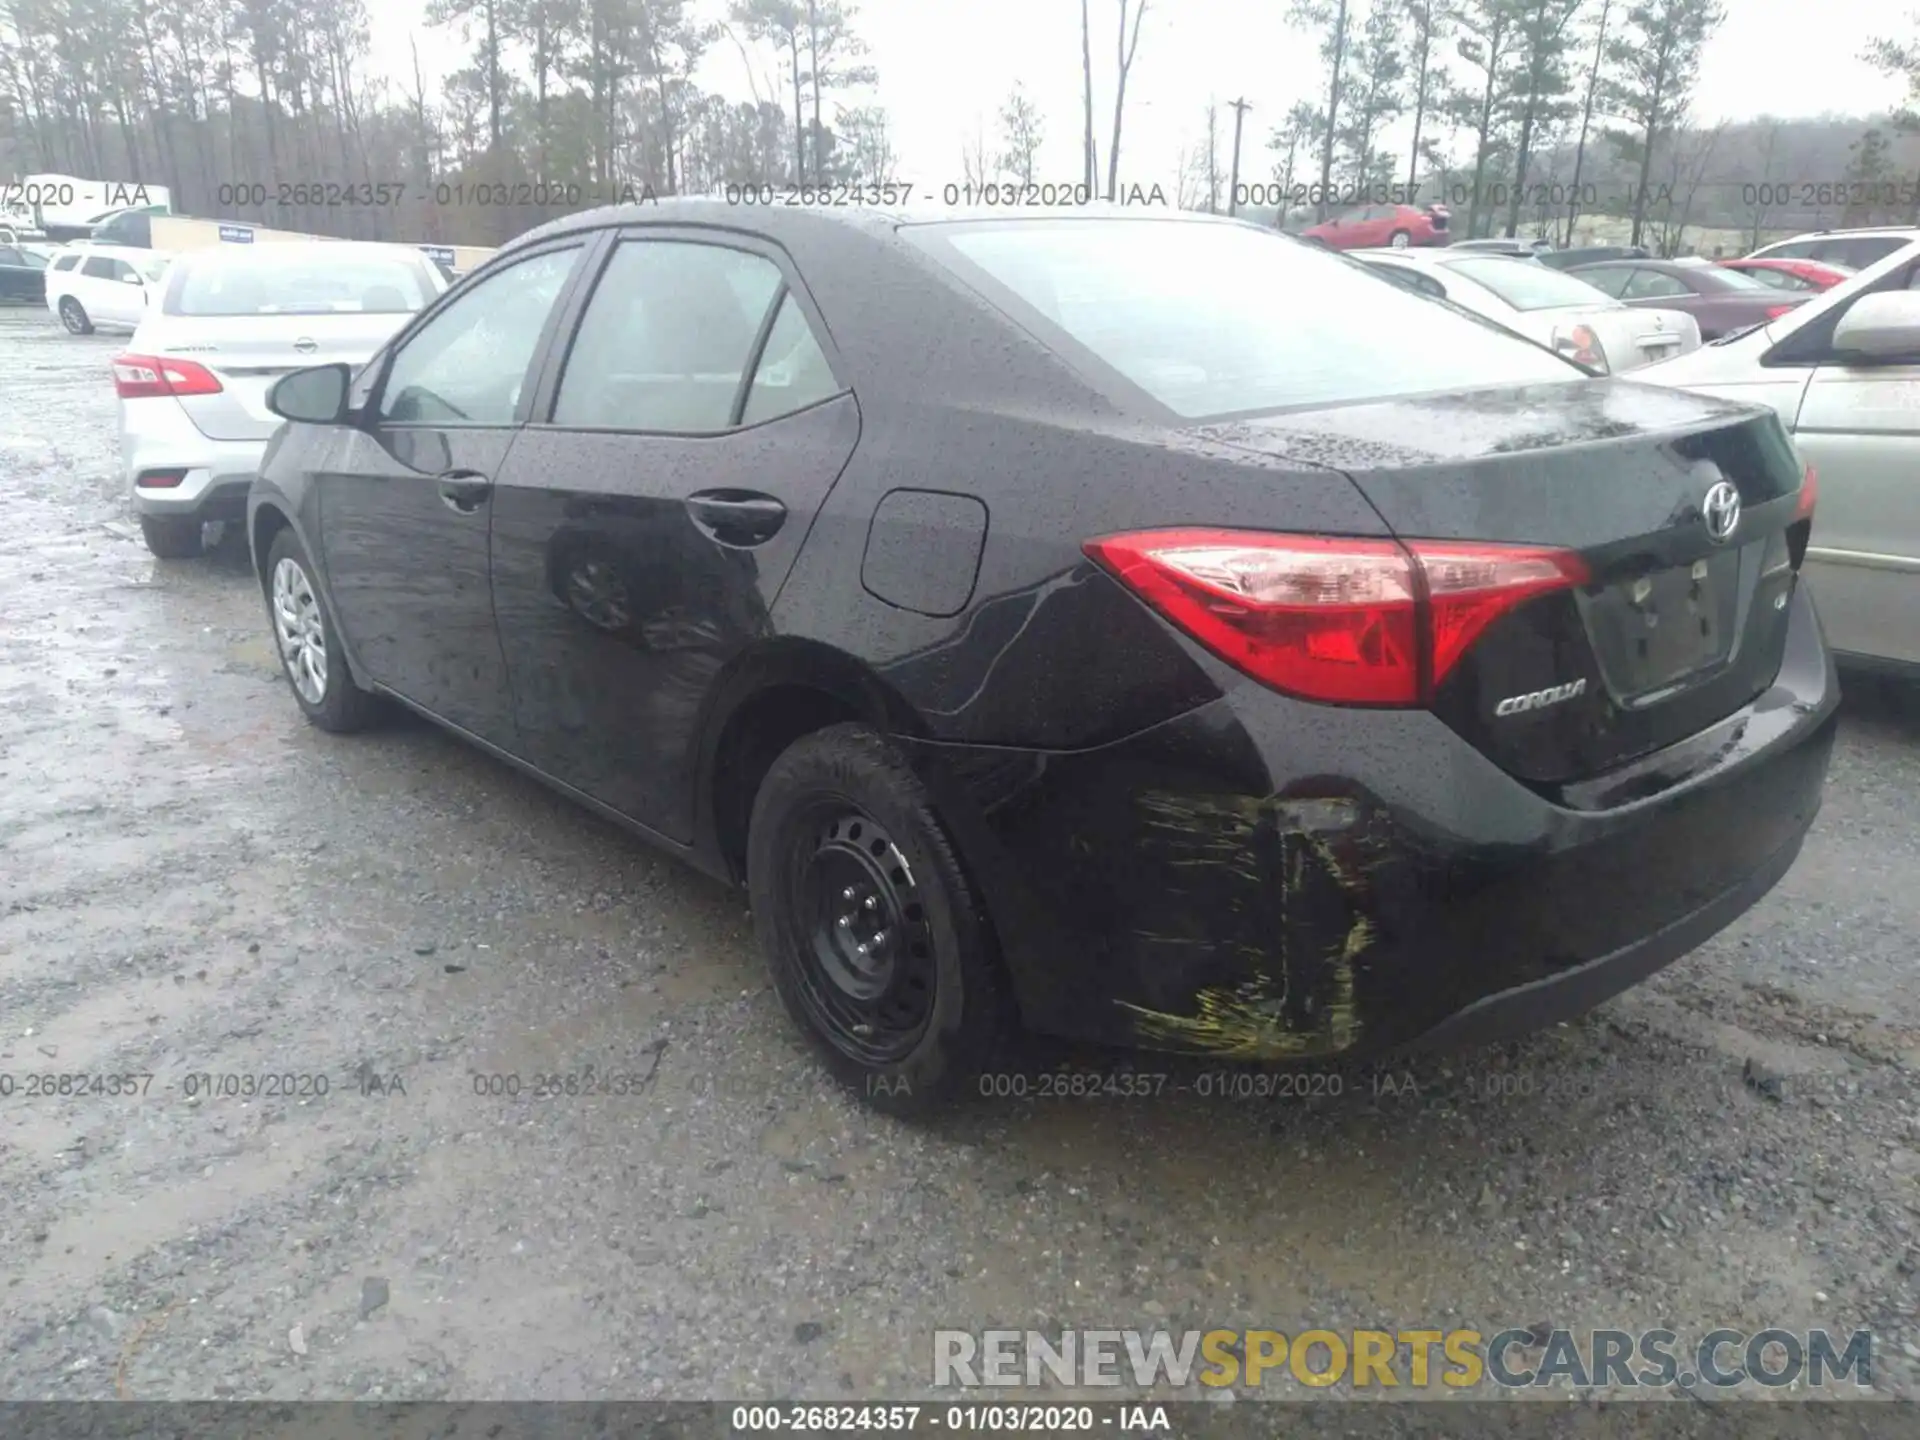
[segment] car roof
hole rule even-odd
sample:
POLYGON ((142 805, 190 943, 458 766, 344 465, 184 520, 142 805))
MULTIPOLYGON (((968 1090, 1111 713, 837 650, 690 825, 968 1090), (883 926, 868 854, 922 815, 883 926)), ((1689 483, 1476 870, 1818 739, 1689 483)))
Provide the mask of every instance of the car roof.
POLYGON ((1096 201, 1081 205, 1013 210, 1004 206, 947 206, 936 202, 912 201, 894 206, 749 204, 717 197, 663 197, 584 210, 543 224, 502 245, 498 253, 503 255, 560 235, 619 226, 693 226, 740 230, 780 242, 789 237, 835 230, 883 236, 903 225, 939 223, 1021 222, 1108 219, 1245 226, 1272 229, 1231 217, 1175 209, 1169 205, 1096 201))
POLYGON ((1462 251, 1452 246, 1446 248, 1417 250, 1411 247, 1400 249, 1385 247, 1357 247, 1345 253, 1358 256, 1375 256, 1421 267, 1443 266, 1455 259, 1470 259, 1476 261, 1504 261, 1531 267, 1539 265, 1538 256, 1532 253, 1518 254, 1479 248, 1462 251))
POLYGON ((162 259, 167 260, 174 258, 174 253, 141 247, 79 241, 65 248, 82 255, 93 255, 130 260, 162 259))
POLYGON ((1870 227, 1835 228, 1811 231, 1790 237, 1785 241, 1778 241, 1769 243, 1788 243, 1792 240, 1837 236, 1870 236, 1887 235, 1920 237, 1920 226, 1874 226, 1870 227))
POLYGON ((458 284, 473 287, 547 242, 577 242, 621 225, 717 240, 759 240, 791 262, 803 303, 816 307, 833 349, 863 405, 916 404, 935 393, 957 412, 979 409, 1141 418, 1080 372, 1009 312, 992 303, 940 254, 903 233, 921 222, 961 223, 979 220, 1010 227, 1042 220, 1069 225, 1122 218, 1137 225, 1236 226, 1305 251, 1312 243, 1238 218, 1184 212, 1158 204, 1072 206, 1059 208, 868 207, 743 205, 711 198, 647 200, 562 216, 510 241, 458 284))

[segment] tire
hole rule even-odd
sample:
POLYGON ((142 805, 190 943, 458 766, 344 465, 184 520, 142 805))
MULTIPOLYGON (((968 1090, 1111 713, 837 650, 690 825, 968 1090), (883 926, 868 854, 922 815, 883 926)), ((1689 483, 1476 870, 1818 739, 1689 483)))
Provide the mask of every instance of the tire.
POLYGON ((837 1079, 875 1109, 904 1117, 930 1114, 957 1100, 1002 1052, 1016 1022, 986 911, 921 781, 898 751, 866 725, 838 724, 801 738, 774 762, 756 794, 748 832, 748 882, 756 933, 781 1001, 837 1079), (871 960, 850 953, 849 946, 880 933, 871 960))
POLYGON ((197 516, 141 516, 140 523, 143 538, 152 555, 162 559, 191 559, 203 554, 203 524, 197 516))
POLYGON ((1389 246, 1394 249, 1401 250, 1408 248, 1411 244, 1410 233, 1404 230, 1396 230, 1389 236, 1389 246))
POLYGON ((58 312, 63 324, 70 334, 82 336, 94 333, 94 327, 83 306, 71 295, 62 298, 58 307, 58 312))
POLYGON ((309 722, 330 733, 350 733, 368 728, 379 719, 385 707, 380 697, 359 687, 348 670, 336 630, 321 600, 314 567, 291 529, 281 529, 269 549, 266 567, 266 601, 270 625, 285 675, 299 707, 309 722), (300 661, 302 656, 317 657, 317 669, 300 661))

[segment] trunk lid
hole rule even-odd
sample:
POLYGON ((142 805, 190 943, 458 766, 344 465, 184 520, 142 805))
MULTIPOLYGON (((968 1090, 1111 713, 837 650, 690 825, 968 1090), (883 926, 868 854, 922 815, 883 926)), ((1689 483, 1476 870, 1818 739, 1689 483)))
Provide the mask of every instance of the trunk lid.
POLYGON ((1625 380, 1599 379, 1548 385, 1450 393, 1282 415, 1214 428, 1214 437, 1248 449, 1343 470, 1401 540, 1487 541, 1570 550, 1587 562, 1588 583, 1531 599, 1489 625, 1433 694, 1435 713, 1512 775, 1545 786, 1589 778, 1695 734, 1751 701, 1772 683, 1780 665, 1799 548, 1788 544, 1803 470, 1773 412, 1625 380), (1727 510, 1709 497, 1724 482, 1739 499, 1732 528, 1718 535, 1727 510))
POLYGON ((201 433, 218 440, 266 439, 283 423, 266 406, 266 395, 278 378, 305 367, 333 363, 364 364, 411 316, 405 313, 320 312, 196 318, 169 316, 157 354, 191 359, 215 373, 223 387, 220 393, 179 397, 179 402, 201 433))
POLYGON ((1618 305, 1596 309, 1587 320, 1599 336, 1615 373, 1670 358, 1698 348, 1701 339, 1697 322, 1684 312, 1654 309, 1639 309, 1618 305))

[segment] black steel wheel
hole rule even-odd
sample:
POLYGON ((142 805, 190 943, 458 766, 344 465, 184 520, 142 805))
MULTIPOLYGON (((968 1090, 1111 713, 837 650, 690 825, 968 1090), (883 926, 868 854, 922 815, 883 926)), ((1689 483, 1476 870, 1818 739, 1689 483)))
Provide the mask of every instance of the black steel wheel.
POLYGON ((836 725, 802 738, 777 759, 758 790, 750 824, 748 878, 757 933, 784 1005, 838 1078, 878 1108, 901 1114, 925 1113, 954 1099, 993 1060, 1015 1021, 985 910, 927 793, 905 758, 875 731, 860 725, 836 725))
POLYGON ((936 980, 925 907, 920 901, 910 863, 882 824, 859 807, 843 800, 824 799, 796 818, 796 843, 789 847, 777 912, 783 919, 785 947, 795 960, 799 990, 811 1023, 849 1057, 874 1068, 896 1063, 911 1053, 931 1018, 936 980), (811 848, 800 834, 812 833, 811 848))

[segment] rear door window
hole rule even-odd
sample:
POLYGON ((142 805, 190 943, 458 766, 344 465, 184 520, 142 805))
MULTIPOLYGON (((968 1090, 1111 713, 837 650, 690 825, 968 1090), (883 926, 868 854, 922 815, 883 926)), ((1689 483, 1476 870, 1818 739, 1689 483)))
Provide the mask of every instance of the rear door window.
POLYGON ((790 291, 785 295, 756 368, 741 417, 741 424, 751 425, 795 412, 837 394, 840 388, 803 310, 790 291))
MULTIPOLYGON (((689 434, 719 433, 734 427, 746 373, 784 281, 778 266, 761 254, 719 245, 681 240, 626 240, 617 247, 597 283, 570 350, 558 389, 552 423, 565 426, 689 434)), ((774 378, 770 371, 763 404, 773 404, 774 378)), ((792 351, 803 337, 792 336, 783 342, 792 351)))

